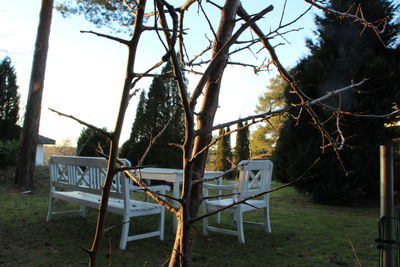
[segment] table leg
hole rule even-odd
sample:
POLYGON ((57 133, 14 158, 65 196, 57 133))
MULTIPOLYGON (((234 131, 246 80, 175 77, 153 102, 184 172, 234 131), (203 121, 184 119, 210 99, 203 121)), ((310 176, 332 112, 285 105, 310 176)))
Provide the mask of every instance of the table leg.
MULTIPOLYGON (((178 182, 174 182, 173 187, 173 196, 176 200, 177 199, 181 196, 179 194, 180 192, 180 183, 178 182)), ((176 232, 177 226, 177 222, 176 217, 177 216, 173 215, 173 231, 176 232)), ((174 206, 178 208, 179 207, 179 203, 176 201, 174 201, 174 206)))

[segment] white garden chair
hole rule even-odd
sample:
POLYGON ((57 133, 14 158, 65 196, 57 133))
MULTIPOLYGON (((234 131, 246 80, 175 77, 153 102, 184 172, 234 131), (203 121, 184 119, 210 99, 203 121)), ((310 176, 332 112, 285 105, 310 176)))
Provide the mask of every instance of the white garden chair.
MULTIPOLYGON (((248 160, 239 162, 239 167, 240 173, 238 182, 225 185, 209 184, 203 183, 205 201, 204 202, 204 214, 221 209, 242 200, 270 189, 273 165, 270 160, 248 160), (216 190, 217 194, 220 194, 221 190, 230 190, 233 194, 228 197, 207 198, 210 196, 209 191, 211 190, 216 190)), ((224 233, 238 236, 239 242, 245 244, 245 240, 243 228, 243 223, 247 223, 263 225, 266 232, 271 232, 269 213, 269 194, 264 194, 263 196, 255 199, 249 199, 243 203, 232 206, 222 211, 232 213, 236 226, 236 230, 227 229, 209 225, 208 217, 203 219, 203 234, 207 236, 209 231, 224 233), (262 223, 258 222, 243 221, 243 213, 255 210, 260 208, 264 209, 264 220, 262 223)))

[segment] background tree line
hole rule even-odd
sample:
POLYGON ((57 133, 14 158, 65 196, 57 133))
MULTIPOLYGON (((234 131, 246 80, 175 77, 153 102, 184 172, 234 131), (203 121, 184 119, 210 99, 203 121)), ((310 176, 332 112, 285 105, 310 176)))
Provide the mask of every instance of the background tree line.
POLYGON ((10 57, 5 57, 0 63, 0 167, 4 167, 14 165, 16 162, 16 156, 21 128, 18 126, 19 114, 19 105, 20 97, 18 93, 17 76, 10 57))
MULTIPOLYGON (((370 114, 390 114, 399 107, 400 96, 399 83, 400 76, 399 59, 399 43, 395 41, 399 34, 399 21, 394 21, 396 6, 390 1, 381 0, 369 1, 355 1, 331 0, 328 7, 341 12, 349 12, 362 15, 366 21, 381 21, 380 27, 384 32, 378 33, 355 22, 350 18, 342 18, 327 12, 315 17, 317 40, 308 39, 307 43, 310 53, 299 61, 291 71, 297 81, 302 87, 306 95, 311 98, 316 98, 334 89, 343 87, 350 82, 368 79, 368 81, 356 90, 348 91, 321 103, 313 109, 323 118, 324 126, 332 133, 340 148, 340 160, 326 144, 318 131, 309 123, 310 117, 299 108, 292 110, 283 125, 273 155, 275 178, 283 182, 288 182, 299 176, 306 166, 310 166, 316 158, 320 158, 319 163, 310 172, 307 179, 295 185, 300 191, 310 194, 316 202, 334 204, 352 203, 355 199, 377 197, 379 192, 379 145, 389 142, 393 138, 391 126, 398 122, 399 116, 380 118, 373 116, 362 116, 370 114), (354 116, 345 114, 350 111, 354 116)), ((290 88, 286 87, 284 94, 284 101, 287 106, 298 104, 298 98, 290 92, 290 88)))

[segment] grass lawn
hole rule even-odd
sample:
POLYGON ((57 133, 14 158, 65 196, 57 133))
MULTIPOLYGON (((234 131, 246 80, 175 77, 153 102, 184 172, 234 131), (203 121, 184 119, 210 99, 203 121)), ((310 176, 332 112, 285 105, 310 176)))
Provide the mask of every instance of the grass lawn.
MULTIPOLYGON (((201 224, 196 225, 198 230, 193 249, 192 266, 360 266, 378 266, 378 252, 374 240, 377 236, 377 221, 379 213, 378 208, 358 208, 323 206, 312 203, 291 188, 272 193, 270 200, 272 234, 266 234, 260 226, 245 225, 246 244, 240 244, 234 236, 212 233, 207 237, 201 236, 201 224)), ((31 194, 22 194, 13 187, 6 177, 10 174, 0 174, 0 266, 87 266, 87 257, 81 247, 89 248, 94 230, 97 212, 91 208, 85 218, 73 215, 56 217, 49 223, 45 223, 48 201, 48 173, 46 168, 39 168, 36 173, 37 189, 31 194)), ((107 232, 102 251, 99 256, 99 266, 160 266, 168 259, 174 239, 172 228, 172 216, 167 213, 165 240, 161 241, 156 238, 128 242, 127 250, 122 251, 118 249, 121 228, 117 226, 107 232)), ((147 216, 133 221, 131 229, 154 229, 156 223, 154 218, 147 216)), ((108 218, 108 226, 114 226, 120 223, 122 217, 110 214, 108 218)), ((262 211, 247 215, 255 218, 262 218, 262 211)), ((59 207, 73 207, 69 204, 58 202, 59 207)), ((223 217, 223 223, 229 223, 228 217, 223 217)))

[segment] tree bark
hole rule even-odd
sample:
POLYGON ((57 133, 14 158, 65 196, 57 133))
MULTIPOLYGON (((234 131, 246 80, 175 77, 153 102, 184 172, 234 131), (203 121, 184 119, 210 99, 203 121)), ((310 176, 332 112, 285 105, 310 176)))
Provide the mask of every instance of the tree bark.
POLYGON ((49 38, 52 18, 53 0, 42 0, 40 15, 40 19, 38 28, 31 74, 28 98, 24 120, 23 128, 21 133, 15 179, 15 184, 29 188, 33 188, 34 184, 33 175, 35 168, 36 151, 38 138, 40 121, 42 96, 44 84, 49 38))
POLYGON ((113 178, 117 171, 116 162, 117 162, 119 142, 123 124, 129 102, 129 97, 133 76, 136 59, 136 53, 140 37, 143 31, 143 22, 144 12, 147 0, 140 0, 138 3, 134 27, 134 31, 131 39, 128 43, 122 42, 128 46, 128 60, 126 70, 126 75, 116 124, 110 140, 110 149, 106 177, 102 187, 102 192, 97 221, 95 234, 93 240, 91 249, 88 250, 89 258, 89 266, 93 267, 97 266, 97 257, 101 244, 104 233, 110 191, 113 178))
MULTIPOLYGON (((225 49, 222 56, 211 72, 204 89, 204 99, 197 120, 198 130, 207 129, 211 128, 213 125, 214 119, 218 106, 220 89, 223 73, 227 64, 229 53, 229 49, 225 49)), ((227 0, 221 14, 221 19, 217 33, 217 37, 213 45, 213 50, 212 59, 214 59, 219 51, 232 36, 236 20, 236 16, 238 9, 241 5, 239 0, 227 0)), ((197 183, 192 189, 192 201, 190 209, 191 216, 195 216, 201 203, 202 197, 202 183, 197 183)), ((202 179, 204 172, 207 156, 206 152, 198 156, 193 162, 193 179, 202 179)), ((193 155, 195 155, 210 143, 212 139, 212 132, 209 131, 196 137, 194 142, 193 155)))
MULTIPOLYGON (((188 266, 191 258, 191 250, 194 231, 191 220, 197 213, 202 200, 202 187, 201 183, 193 184, 194 181, 203 177, 207 155, 206 151, 192 160, 194 155, 200 151, 211 142, 212 134, 210 131, 203 134, 195 138, 194 124, 190 120, 186 120, 186 131, 185 142, 183 148, 183 156, 184 180, 181 197, 182 201, 177 218, 178 224, 174 245, 169 264, 170 267, 175 266, 188 266)), ((198 129, 207 129, 212 127, 218 106, 218 101, 221 82, 223 73, 228 61, 229 49, 225 49, 214 66, 209 75, 205 84, 204 97, 200 113, 197 119, 198 129)), ((213 49, 212 60, 215 60, 217 54, 225 44, 232 36, 235 24, 236 13, 240 5, 240 0, 226 0, 225 5, 222 11, 217 37, 213 45, 213 49)))

